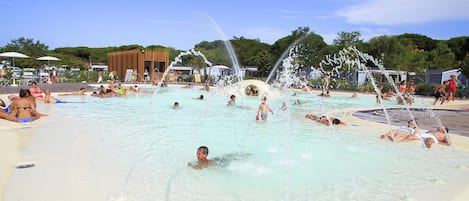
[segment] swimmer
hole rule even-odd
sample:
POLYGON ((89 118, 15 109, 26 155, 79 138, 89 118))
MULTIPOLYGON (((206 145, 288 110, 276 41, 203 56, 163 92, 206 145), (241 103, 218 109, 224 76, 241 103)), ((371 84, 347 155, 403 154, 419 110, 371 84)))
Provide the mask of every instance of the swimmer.
POLYGON ((203 100, 204 96, 202 95, 198 96, 200 97, 194 98, 192 99, 203 100))
POLYGON ((227 106, 236 106, 236 96, 235 95, 231 95, 230 98, 230 99, 227 104, 227 106))
POLYGON ((202 169, 207 167, 210 166, 216 165, 215 161, 207 159, 207 158, 209 151, 208 147, 204 146, 200 146, 197 150, 197 157, 198 161, 197 164, 193 164, 192 162, 188 162, 188 164, 187 165, 195 169, 202 169))
POLYGON ((334 125, 343 126, 347 126, 347 124, 339 119, 334 117, 326 118, 328 117, 324 115, 320 116, 312 114, 306 114, 305 117, 306 118, 316 121, 319 123, 323 124, 327 126, 334 125))
POLYGON ((284 111, 288 109, 288 107, 286 103, 287 102, 283 102, 281 108, 281 110, 285 110, 284 111))
POLYGON ((263 121, 267 121, 267 117, 269 110, 272 114, 272 115, 274 114, 270 107, 264 102, 266 101, 263 101, 259 106, 258 113, 258 117, 260 114, 260 116, 263 121))
POLYGON ((173 109, 179 109, 179 103, 177 102, 175 102, 173 106, 173 109))

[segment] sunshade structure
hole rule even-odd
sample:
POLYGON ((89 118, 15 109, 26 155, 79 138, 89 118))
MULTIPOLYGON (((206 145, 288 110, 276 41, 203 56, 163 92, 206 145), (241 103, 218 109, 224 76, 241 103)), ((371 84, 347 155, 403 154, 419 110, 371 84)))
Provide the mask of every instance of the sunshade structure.
MULTIPOLYGON (((13 59, 13 65, 14 66, 15 66, 15 62, 14 62, 15 60, 14 59, 17 58, 28 58, 30 57, 21 53, 15 52, 3 52, 5 53, 0 53, 0 57, 9 57, 13 59)), ((17 86, 15 82, 15 77, 13 77, 13 82, 12 86, 17 86)))
POLYGON ((14 59, 17 58, 28 58, 30 57, 21 53, 15 52, 3 52, 5 53, 0 53, 0 57, 8 57, 13 58, 13 66, 15 66, 14 59))
POLYGON ((48 65, 49 67, 49 62, 52 61, 59 61, 60 59, 56 57, 48 56, 42 56, 44 57, 40 57, 35 60, 48 61, 48 65))

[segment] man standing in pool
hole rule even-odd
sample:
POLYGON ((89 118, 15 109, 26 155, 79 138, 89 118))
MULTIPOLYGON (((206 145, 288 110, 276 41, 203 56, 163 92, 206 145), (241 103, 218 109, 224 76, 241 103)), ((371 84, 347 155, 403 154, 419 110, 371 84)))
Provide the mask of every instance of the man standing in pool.
POLYGON ((197 155, 198 163, 195 165, 191 163, 193 162, 188 162, 188 166, 190 166, 194 168, 195 169, 202 169, 207 167, 210 166, 216 165, 215 161, 211 160, 208 160, 207 157, 209 152, 208 147, 204 146, 200 146, 197 151, 197 155))
POLYGON ((272 114, 273 116, 273 111, 271 109, 265 102, 266 101, 262 101, 262 102, 259 106, 258 113, 257 111, 257 116, 261 115, 260 116, 263 121, 266 121, 267 119, 268 112, 270 111, 272 114))

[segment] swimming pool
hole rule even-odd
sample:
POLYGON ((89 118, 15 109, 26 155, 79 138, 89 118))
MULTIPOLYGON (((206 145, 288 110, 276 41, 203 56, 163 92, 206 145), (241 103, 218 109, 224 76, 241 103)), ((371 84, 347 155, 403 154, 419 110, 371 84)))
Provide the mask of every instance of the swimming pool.
MULTIPOLYGON (((80 147, 79 139, 89 141, 90 157, 83 159, 83 165, 88 173, 86 180, 107 197, 120 197, 126 200, 397 200, 407 197, 434 200, 449 199, 437 190, 447 186, 455 187, 457 182, 469 178, 469 161, 464 152, 441 146, 436 146, 430 150, 422 149, 419 143, 395 144, 378 139, 379 134, 384 132, 371 127, 354 125, 336 128, 323 126, 304 118, 305 113, 374 106, 376 100, 372 97, 361 97, 356 99, 338 95, 328 99, 308 94, 300 94, 285 98, 268 97, 268 103, 274 111, 274 115, 269 115, 268 122, 254 121, 261 97, 237 97, 237 104, 243 107, 227 107, 228 94, 210 93, 196 89, 183 89, 178 86, 162 89, 156 94, 103 99, 90 97, 82 98, 67 98, 71 101, 83 101, 83 103, 41 106, 44 111, 50 114, 50 119, 61 117, 69 119, 79 125, 76 132, 60 133, 73 146, 80 147), (194 170, 187 167, 187 162, 196 160, 196 150, 201 144, 210 148, 209 158, 224 158, 223 167, 212 167, 202 170, 194 170), (280 110, 282 101, 288 101, 289 109, 285 111, 280 110), (171 107, 177 100, 181 109, 175 110, 171 107), (435 191, 436 196, 421 195, 429 191, 435 191), (204 101, 192 99, 204 94, 204 101), (293 105, 297 98, 303 104, 293 105)), ((73 157, 61 163, 73 162, 73 157)), ((80 174, 70 170, 67 174, 80 174)))

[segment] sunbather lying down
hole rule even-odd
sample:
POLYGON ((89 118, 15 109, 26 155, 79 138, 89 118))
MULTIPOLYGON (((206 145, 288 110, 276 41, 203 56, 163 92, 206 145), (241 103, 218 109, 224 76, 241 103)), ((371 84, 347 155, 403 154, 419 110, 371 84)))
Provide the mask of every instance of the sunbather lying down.
POLYGON ((394 129, 392 130, 387 133, 381 135, 380 138, 385 139, 392 141, 396 140, 397 142, 402 141, 410 136, 413 136, 419 133, 419 131, 417 128, 416 124, 413 120, 409 120, 407 126, 402 126, 397 129, 394 129))
POLYGON ((332 124, 333 125, 346 126, 347 124, 339 119, 334 117, 331 117, 327 118, 327 116, 323 115, 321 116, 313 114, 306 114, 305 117, 306 118, 316 121, 319 123, 329 126, 332 124))
POLYGON ((450 130, 446 127, 440 127, 435 130, 437 131, 428 131, 424 133, 418 134, 414 136, 410 136, 404 139, 403 141, 405 141, 422 140, 427 148, 431 148, 432 144, 436 144, 449 145, 448 140, 446 137, 446 132, 447 134, 450 130))

